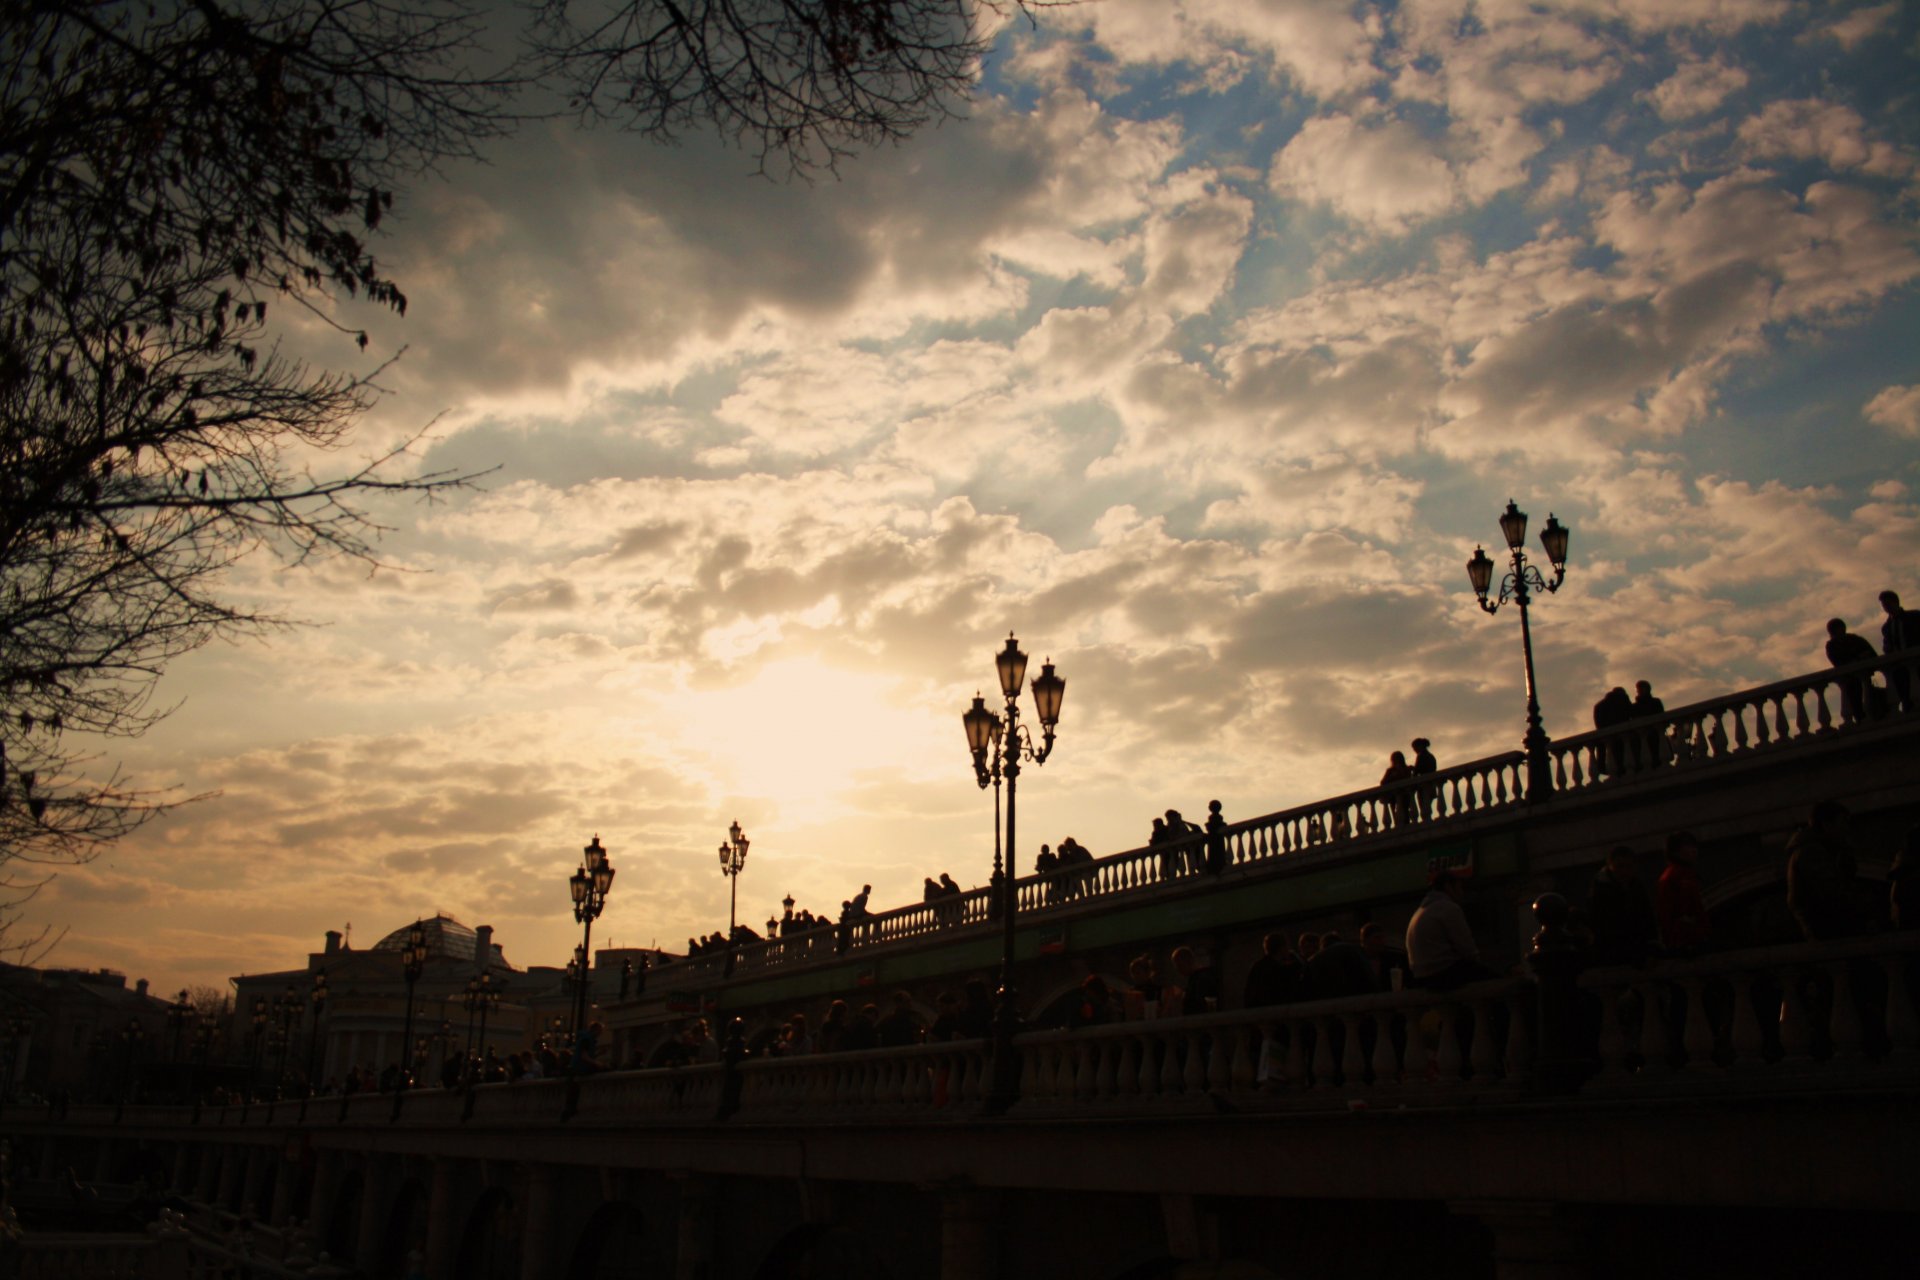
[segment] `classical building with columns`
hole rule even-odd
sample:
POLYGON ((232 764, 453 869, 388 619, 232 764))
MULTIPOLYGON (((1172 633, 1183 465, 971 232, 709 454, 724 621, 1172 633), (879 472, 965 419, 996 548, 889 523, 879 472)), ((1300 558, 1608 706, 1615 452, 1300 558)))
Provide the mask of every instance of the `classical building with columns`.
POLYGON ((412 990, 411 1026, 407 1014, 409 990, 400 953, 412 922, 393 930, 368 949, 351 949, 338 931, 328 930, 323 951, 310 954, 303 968, 243 975, 230 979, 236 993, 232 1051, 256 1057, 263 1071, 278 1072, 270 1050, 254 1043, 253 1010, 264 999, 267 1012, 262 1037, 284 1016, 291 1025, 287 1039, 288 1075, 301 1075, 310 1054, 316 1084, 336 1083, 354 1064, 377 1071, 404 1058, 406 1034, 426 1046, 425 1072, 436 1073, 449 1055, 456 1057, 471 1043, 476 1053, 491 1047, 501 1056, 521 1049, 536 1031, 532 1011, 557 998, 559 973, 550 969, 520 970, 508 962, 489 925, 470 927, 449 916, 438 914, 421 921, 427 947, 426 962, 412 990), (464 1005, 468 982, 485 973, 502 998, 486 1019, 485 1039, 464 1005), (319 975, 324 975, 325 999, 316 1018, 311 997, 319 975))

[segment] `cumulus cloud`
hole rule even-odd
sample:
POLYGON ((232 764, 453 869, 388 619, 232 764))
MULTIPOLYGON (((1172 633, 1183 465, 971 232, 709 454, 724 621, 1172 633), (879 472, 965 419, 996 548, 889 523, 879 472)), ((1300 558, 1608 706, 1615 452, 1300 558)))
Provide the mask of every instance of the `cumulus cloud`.
POLYGON ((1384 232, 1402 232, 1414 222, 1438 216, 1453 207, 1456 199, 1455 179, 1447 163, 1415 128, 1397 120, 1370 126, 1343 114, 1311 120, 1276 155, 1268 180, 1276 194, 1308 203, 1327 205, 1342 215, 1384 232))
POLYGON ((1691 119, 1716 109, 1725 99, 1745 86, 1749 77, 1740 67, 1713 59, 1684 61, 1669 78, 1656 85, 1647 95, 1661 118, 1668 121, 1691 119))
POLYGON ((1920 438, 1920 385, 1892 385, 1882 389, 1864 406, 1863 416, 1869 421, 1899 435, 1920 438))

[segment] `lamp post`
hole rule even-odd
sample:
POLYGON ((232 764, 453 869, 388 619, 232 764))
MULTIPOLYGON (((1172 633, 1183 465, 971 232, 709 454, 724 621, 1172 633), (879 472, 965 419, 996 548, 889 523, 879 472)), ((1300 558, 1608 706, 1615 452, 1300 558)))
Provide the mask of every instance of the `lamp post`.
POLYGON ((251 1031, 250 1035, 251 1051, 249 1070, 249 1095, 257 1093, 259 1086, 259 1068, 269 1017, 269 1003, 265 996, 255 998, 250 1017, 251 1031))
POLYGON ((482 974, 469 981, 465 992, 464 1003, 469 1015, 469 1027, 468 1050, 470 1057, 475 1052, 473 1034, 473 1014, 479 1013, 478 1056, 484 1061, 486 1050, 486 1027, 489 1014, 499 1001, 500 992, 494 988, 490 974, 482 974))
POLYGON ((6 1060, 6 1073, 4 1079, 0 1079, 0 1104, 4 1103, 10 1096, 19 1065, 19 1059, 23 1043, 31 1028, 31 1024, 27 1018, 18 1015, 8 1018, 6 1025, 8 1044, 6 1060))
POLYGON ((180 1056, 180 1042, 183 1031, 187 1023, 192 1017, 193 1011, 188 991, 183 988, 178 994, 175 1001, 166 1006, 166 1019, 170 1039, 169 1058, 177 1064, 180 1056))
POLYGON ((1527 727, 1523 742, 1527 758, 1527 800, 1545 800, 1554 790, 1548 751, 1550 741, 1544 731, 1538 699, 1529 618, 1530 591, 1556 593, 1565 578, 1569 531, 1551 514, 1539 537, 1554 574, 1550 582, 1528 561, 1524 549, 1528 518, 1511 499, 1499 522, 1510 551, 1510 569, 1501 581, 1496 600, 1488 600, 1495 563, 1479 546, 1466 567, 1481 608, 1491 615, 1511 599, 1518 605, 1521 623, 1527 705, 1527 727))
POLYGON ((146 1037, 145 1027, 137 1019, 130 1019, 120 1033, 126 1050, 121 1096, 122 1103, 130 1099, 132 1092, 135 1056, 146 1037))
POLYGON ((736 955, 737 881, 746 860, 750 843, 737 819, 729 828, 729 840, 720 844, 718 850, 720 868, 730 883, 730 909, 726 956, 723 976, 731 977, 734 971, 736 955))
POLYGON ((424 968, 427 952, 424 922, 418 919, 409 931, 401 950, 402 968, 407 993, 401 1047, 403 1059, 401 1076, 396 1091, 396 1109, 401 1095, 412 1086, 412 1064, 410 1059, 415 988, 424 968))
POLYGON ((986 1107, 991 1114, 1003 1113, 1016 1099, 1019 1075, 1012 1051, 1018 1021, 1013 981, 1017 906, 1016 839, 1017 782, 1023 756, 1037 767, 1045 762, 1053 749, 1065 684, 1049 660, 1031 684, 1043 737, 1038 749, 1033 744, 1031 732, 1019 723, 1019 698, 1024 683, 1028 660, 1011 631, 1003 650, 994 657, 1005 705, 1004 718, 987 708, 978 694, 962 717, 979 787, 996 786, 1003 776, 1006 782, 1006 863, 1003 874, 997 821, 993 881, 1002 927, 1002 970, 994 1028, 993 1070, 986 1107))
POLYGON ((318 1061, 318 1049, 321 1039, 321 1020, 327 998, 327 979, 325 969, 321 968, 314 972, 308 999, 311 1011, 311 1025, 309 1033, 306 1072, 307 1096, 317 1095, 315 1074, 318 1061))
POLYGON ((615 872, 596 834, 584 850, 582 864, 568 880, 577 921, 583 925, 583 939, 577 952, 581 967, 575 1006, 574 1031, 576 1038, 586 1025, 588 969, 590 958, 590 939, 592 923, 603 911, 615 872))

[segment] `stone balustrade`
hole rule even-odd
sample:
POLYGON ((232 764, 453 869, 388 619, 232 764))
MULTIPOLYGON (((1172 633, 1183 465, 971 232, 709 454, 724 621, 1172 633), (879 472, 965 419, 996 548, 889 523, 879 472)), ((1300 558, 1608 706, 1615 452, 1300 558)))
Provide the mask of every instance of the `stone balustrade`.
MULTIPOLYGON (((1542 989, 1531 976, 1491 980, 1442 994, 1418 990, 1019 1035, 1020 1096, 1010 1118, 1073 1115, 1122 1117, 1182 1109, 1244 1111, 1479 1105, 1546 1095, 1685 1092, 1705 1085, 1762 1091, 1822 1089, 1869 1079, 1910 1081, 1920 1070, 1920 1012, 1913 1001, 1920 976, 1920 931, 1820 943, 1766 947, 1628 967, 1593 968, 1577 976, 1556 1025, 1575 1029, 1571 1043, 1543 1044, 1542 989), (1560 1077, 1540 1068, 1557 1059, 1560 1077)), ((715 1064, 408 1093, 396 1116, 390 1094, 364 1094, 314 1105, 306 1124, 362 1127, 536 1129, 564 1119, 590 1126, 744 1124, 976 1120, 988 1078, 989 1042, 967 1041, 850 1053, 749 1059, 732 1068, 736 1090, 729 1102, 728 1068, 715 1064)), ((197 1112, 193 1125, 269 1129, 297 1123, 290 1108, 253 1104, 197 1112)), ((128 1107, 117 1127, 177 1127, 188 1108, 128 1107)), ((74 1107, 75 1120, 108 1122, 113 1109, 74 1107)))
MULTIPOLYGON (((1920 656, 1904 655, 1805 675, 1674 709, 1619 729, 1569 736, 1548 748, 1557 791, 1575 794, 1751 759, 1915 715, 1916 706, 1903 705, 1896 691, 1901 679, 1920 692, 1920 656)), ((1223 834, 1225 868, 1252 872, 1287 860, 1316 861, 1354 856, 1418 828, 1425 839, 1485 815, 1514 811, 1526 803, 1526 756, 1516 751, 1475 760, 1408 781, 1365 789, 1228 825, 1223 834)), ((750 943, 736 950, 735 979, 793 966, 826 963, 850 951, 991 927, 990 890, 979 887, 956 896, 873 914, 847 927, 824 926, 805 934, 750 943)), ((1015 885, 1022 917, 1157 891, 1201 876, 1206 859, 1204 836, 1191 840, 1124 851, 1054 873, 1021 877, 1015 885)), ((656 975, 662 982, 691 987, 724 982, 724 952, 675 961, 656 975)))

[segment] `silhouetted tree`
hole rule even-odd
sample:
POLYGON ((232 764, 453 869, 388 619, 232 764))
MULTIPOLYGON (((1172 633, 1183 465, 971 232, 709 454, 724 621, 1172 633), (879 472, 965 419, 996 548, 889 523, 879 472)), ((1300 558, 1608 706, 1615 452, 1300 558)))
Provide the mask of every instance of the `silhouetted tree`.
POLYGON ((565 84, 583 116, 615 118, 656 139, 703 121, 800 171, 830 166, 852 146, 897 137, 942 114, 970 85, 993 0, 610 0, 583 26, 577 4, 531 2, 532 34, 510 74, 481 75, 483 11, 449 0, 18 0, 0 8, 0 938, 50 862, 83 860, 178 799, 89 775, 106 738, 138 736, 167 712, 153 697, 168 662, 213 640, 281 623, 221 593, 225 570, 264 548, 296 563, 333 555, 374 563, 370 498, 392 492, 430 499, 477 477, 406 469, 413 439, 356 468, 317 470, 378 395, 377 376, 312 367, 280 341, 290 307, 306 342, 330 329, 367 346, 351 315, 354 301, 404 314, 407 299, 369 247, 405 179, 442 162, 474 156, 512 124, 516 95, 546 76, 565 84))
POLYGON ((570 106, 586 120, 608 120, 652 136, 671 138, 695 123, 713 122, 725 137, 753 151, 761 166, 802 173, 832 169, 855 149, 904 138, 925 124, 948 117, 970 95, 994 28, 1015 11, 1029 15, 1060 0, 541 0, 533 38, 538 66, 567 93, 570 106))

